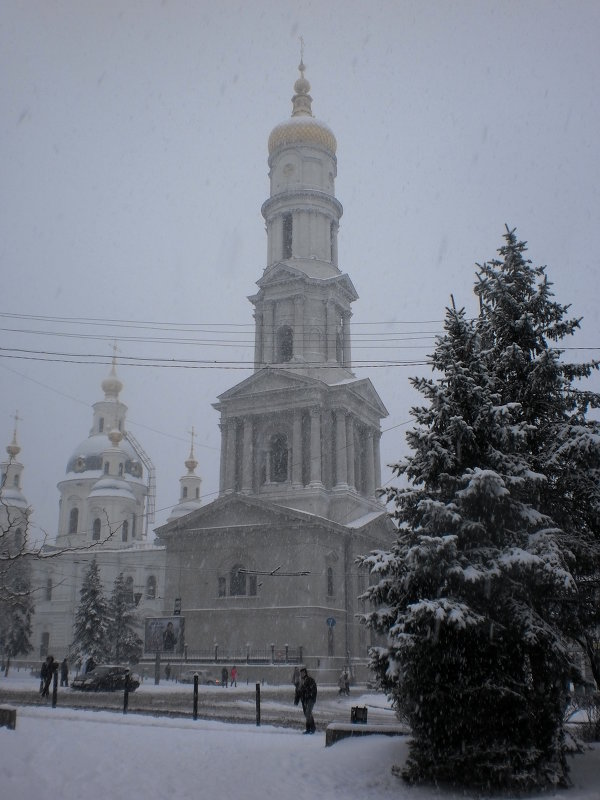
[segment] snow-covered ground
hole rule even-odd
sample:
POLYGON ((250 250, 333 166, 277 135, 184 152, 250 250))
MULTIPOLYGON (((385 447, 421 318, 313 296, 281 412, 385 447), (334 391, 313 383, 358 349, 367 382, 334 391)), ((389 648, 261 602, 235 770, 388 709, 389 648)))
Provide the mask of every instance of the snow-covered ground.
MULTIPOLYGON (((45 796, 65 800, 137 800, 175 800, 207 798, 262 800, 266 797, 314 800, 429 800, 433 798, 457 800, 476 795, 425 787, 409 788, 391 774, 390 765, 402 762, 407 748, 404 739, 372 736, 345 740, 325 749, 323 735, 309 736, 281 728, 229 725, 225 723, 141 717, 111 713, 28 707, 18 709, 17 730, 0 729, 0 783, 3 797, 12 800, 36 800, 45 796)), ((597 800, 600 796, 600 748, 596 748, 573 762, 573 789, 535 796, 557 800, 597 800)))
MULTIPOLYGON (((239 797, 249 800, 290 797, 296 800, 433 800, 464 800, 478 795, 425 787, 409 787, 391 774, 391 765, 403 763, 406 753, 406 739, 372 736, 344 740, 329 748, 324 747, 324 735, 305 736, 295 730, 265 726, 243 725, 101 712, 46 707, 18 707, 16 731, 0 729, 0 796, 9 800, 37 800, 43 797, 64 800, 188 800, 227 800, 239 797)), ((598 800, 600 796, 600 745, 572 761, 572 789, 528 796, 556 800, 598 800)), ((10 682, 21 683, 17 675, 10 682)))

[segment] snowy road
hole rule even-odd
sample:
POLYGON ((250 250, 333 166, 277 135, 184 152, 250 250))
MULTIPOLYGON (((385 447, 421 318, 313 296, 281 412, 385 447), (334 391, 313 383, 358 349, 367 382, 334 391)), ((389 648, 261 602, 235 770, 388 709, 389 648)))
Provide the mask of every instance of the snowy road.
MULTIPOLYGON (((351 708, 356 705, 368 707, 368 722, 395 724, 397 721, 385 698, 381 694, 363 692, 363 687, 355 689, 349 697, 340 697, 336 687, 320 687, 314 714, 318 729, 322 730, 332 721, 350 721, 351 708)), ((199 688, 198 717, 203 719, 256 724, 256 687, 250 684, 226 689, 221 687, 203 686, 199 688)), ((193 709, 193 689, 191 685, 162 682, 158 687, 147 680, 136 692, 129 694, 128 712, 179 717, 191 717, 193 709)), ((261 723, 299 729, 305 726, 301 710, 293 705, 293 686, 261 686, 261 723)), ((123 707, 123 692, 97 692, 90 693, 59 688, 57 706, 67 708, 120 711, 123 707)), ((48 706, 50 701, 40 699, 37 679, 10 677, 0 680, 0 703, 11 703, 19 705, 48 706)))

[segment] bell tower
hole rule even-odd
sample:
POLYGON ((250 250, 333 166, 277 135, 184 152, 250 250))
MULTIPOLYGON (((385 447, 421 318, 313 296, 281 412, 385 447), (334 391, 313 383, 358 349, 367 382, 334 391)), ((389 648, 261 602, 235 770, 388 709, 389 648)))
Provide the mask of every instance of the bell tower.
POLYGON ((258 292, 248 298, 254 307, 255 331, 254 375, 222 395, 215 407, 221 412, 221 454, 220 495, 235 493, 264 496, 278 503, 340 521, 348 521, 382 507, 375 494, 380 482, 380 420, 388 414, 369 379, 357 379, 352 370, 350 321, 352 304, 358 297, 350 278, 339 269, 337 239, 343 209, 335 194, 337 140, 329 127, 313 116, 309 84, 301 61, 292 99, 292 116, 272 129, 268 142, 270 195, 261 208, 267 230, 267 265, 257 283, 258 292))

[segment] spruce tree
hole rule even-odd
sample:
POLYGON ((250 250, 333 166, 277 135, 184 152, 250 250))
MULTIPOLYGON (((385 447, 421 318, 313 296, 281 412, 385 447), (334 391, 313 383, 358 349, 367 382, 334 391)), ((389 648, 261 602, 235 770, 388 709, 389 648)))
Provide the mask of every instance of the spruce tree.
POLYGON ((0 600, 0 641, 4 654, 8 659, 27 654, 34 650, 31 643, 32 627, 31 618, 35 611, 31 586, 29 565, 23 558, 12 563, 5 574, 5 589, 10 592, 10 598, 0 600))
POLYGON ((376 553, 362 560, 380 580, 367 592, 378 608, 367 616, 367 624, 387 636, 387 647, 373 649, 372 662, 382 687, 411 721, 413 736, 404 776, 410 780, 448 780, 469 785, 519 788, 563 784, 567 781, 566 745, 562 722, 568 681, 582 679, 574 665, 568 623, 582 618, 580 593, 568 567, 585 567, 591 576, 597 567, 593 548, 597 543, 597 481, 585 479, 584 507, 572 514, 577 481, 569 472, 573 464, 596 463, 598 439, 584 412, 596 401, 591 393, 575 393, 571 381, 589 374, 594 365, 565 366, 548 342, 569 335, 579 323, 565 319, 566 308, 552 302, 544 270, 532 269, 521 255, 524 248, 507 229, 507 246, 499 251, 505 260, 481 266, 477 288, 481 298, 481 317, 472 323, 452 308, 447 314, 444 336, 438 340, 432 363, 440 378, 412 380, 427 402, 411 411, 417 424, 407 435, 413 453, 393 470, 409 480, 408 488, 389 490, 400 535, 392 551, 376 553), (583 520, 588 560, 578 559, 573 540, 583 520))
POLYGON ((101 582, 98 564, 93 558, 85 575, 80 593, 80 602, 76 613, 72 648, 81 662, 88 658, 92 657, 97 664, 110 659, 110 644, 108 636, 109 616, 109 610, 101 582))
POLYGON ((561 617, 563 627, 578 643, 587 657, 596 685, 600 690, 600 663, 595 647, 600 610, 597 598, 600 587, 600 425, 597 419, 590 419, 589 412, 600 407, 600 396, 582 383, 600 366, 598 361, 573 363, 564 358, 564 342, 579 329, 581 320, 569 315, 569 307, 556 302, 544 267, 535 267, 525 258, 526 244, 518 240, 515 231, 506 228, 505 243, 499 250, 500 258, 479 266, 475 290, 481 302, 480 328, 487 361, 493 368, 498 389, 504 401, 520 402, 521 417, 527 425, 527 439, 533 469, 546 476, 540 487, 539 507, 556 521, 561 530, 561 548, 567 557, 578 587, 576 597, 554 607, 561 617))
POLYGON ((116 663, 127 662, 137 663, 142 653, 143 643, 135 629, 138 622, 131 596, 131 590, 127 587, 122 572, 115 580, 109 606, 110 621, 108 629, 108 637, 110 642, 112 657, 116 663))

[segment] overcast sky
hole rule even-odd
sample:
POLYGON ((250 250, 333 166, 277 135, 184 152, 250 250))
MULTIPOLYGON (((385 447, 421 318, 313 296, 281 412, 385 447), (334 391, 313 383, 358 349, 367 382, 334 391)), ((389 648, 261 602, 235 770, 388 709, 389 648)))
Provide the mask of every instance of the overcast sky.
MULTIPOLYGON (((474 312, 474 263, 494 258, 506 222, 526 241, 535 264, 546 264, 558 299, 584 318, 581 332, 571 355, 577 361, 600 355, 598 299, 599 253, 600 4, 595 0, 536 1, 286 0, 3 0, 0 9, 0 329, 0 447, 9 444, 17 408, 25 490, 36 524, 54 535, 58 517, 58 483, 77 444, 87 437, 116 338, 129 427, 156 464, 158 524, 164 521, 177 498, 193 425, 205 501, 217 496, 220 436, 214 402, 218 395, 248 375, 253 353, 252 294, 266 264, 266 237, 260 206, 268 196, 267 140, 272 127, 289 116, 302 38, 315 115, 332 127, 338 142, 337 196, 344 208, 339 237, 339 267, 350 276, 361 298, 353 306, 353 357, 363 361, 423 361, 451 297, 474 312), (213 368, 159 367, 156 359, 208 360, 213 368), (147 323, 130 328, 106 320, 147 323)), ((383 423, 382 456, 385 464, 402 454, 412 395, 407 380, 422 367, 381 365, 355 371, 370 376, 390 414, 383 423)))

